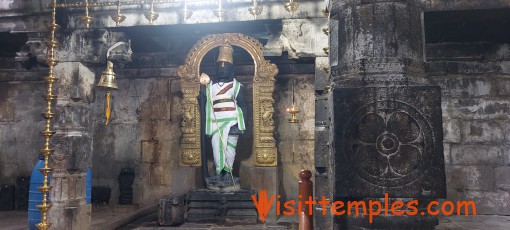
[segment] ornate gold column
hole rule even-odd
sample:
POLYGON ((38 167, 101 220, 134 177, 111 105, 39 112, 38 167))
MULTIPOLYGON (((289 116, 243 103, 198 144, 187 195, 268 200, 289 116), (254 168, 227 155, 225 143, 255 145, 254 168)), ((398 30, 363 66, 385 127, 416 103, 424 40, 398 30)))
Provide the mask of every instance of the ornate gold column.
POLYGON ((52 102, 58 97, 53 94, 53 85, 57 80, 54 76, 54 66, 58 63, 55 59, 55 49, 58 43, 55 40, 55 32, 59 27, 56 23, 56 0, 53 0, 51 16, 51 23, 47 25, 50 30, 50 39, 46 44, 48 48, 48 57, 46 61, 49 67, 49 73, 45 80, 47 83, 47 94, 43 96, 47 103, 46 112, 41 114, 46 120, 45 130, 41 132, 42 135, 45 139, 44 148, 40 150, 40 153, 44 155, 44 167, 39 169, 44 176, 43 185, 37 188, 43 193, 42 204, 36 206, 41 210, 41 223, 36 225, 37 228, 43 230, 50 228, 51 224, 47 220, 47 212, 52 207, 48 200, 48 193, 52 188, 49 184, 48 175, 52 170, 49 166, 49 156, 54 152, 50 147, 50 138, 56 133, 51 130, 51 121, 55 115, 52 111, 52 102))

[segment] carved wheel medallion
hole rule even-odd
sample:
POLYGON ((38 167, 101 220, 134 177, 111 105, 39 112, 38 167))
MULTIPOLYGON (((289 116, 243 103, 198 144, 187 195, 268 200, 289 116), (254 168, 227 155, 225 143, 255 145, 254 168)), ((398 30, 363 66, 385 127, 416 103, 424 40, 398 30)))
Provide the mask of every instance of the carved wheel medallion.
POLYGON ((264 59, 262 44, 257 39, 238 33, 227 33, 225 34, 214 34, 205 36, 195 44, 189 52, 185 60, 185 64, 178 68, 178 75, 181 79, 181 90, 183 94, 183 120, 181 123, 181 127, 183 134, 181 142, 180 164, 184 166, 201 166, 200 149, 200 117, 197 97, 199 93, 200 89, 199 77, 200 73, 200 65, 203 58, 209 51, 221 45, 226 44, 242 48, 248 52, 254 61, 255 71, 253 79, 253 149, 253 153, 256 154, 255 166, 277 166, 277 154, 274 136, 274 125, 272 121, 272 114, 274 101, 273 97, 275 77, 278 73, 278 69, 275 65, 264 59))
POLYGON ((410 183, 421 177, 429 166, 435 146, 431 125, 423 115, 415 108, 408 104, 398 101, 379 101, 374 104, 366 105, 360 108, 349 121, 343 137, 354 141, 347 145, 345 151, 349 153, 349 161, 354 163, 357 175, 364 181, 371 184, 384 187, 399 187, 410 183))

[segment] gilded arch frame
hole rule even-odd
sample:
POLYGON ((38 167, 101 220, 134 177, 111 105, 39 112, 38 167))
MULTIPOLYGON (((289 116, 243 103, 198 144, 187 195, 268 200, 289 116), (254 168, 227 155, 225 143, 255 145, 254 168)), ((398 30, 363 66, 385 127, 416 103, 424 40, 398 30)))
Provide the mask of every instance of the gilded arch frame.
POLYGON ((256 39, 240 33, 226 33, 224 34, 213 34, 205 36, 195 44, 187 54, 184 65, 179 66, 177 73, 181 80, 181 90, 183 94, 183 119, 181 123, 182 136, 181 140, 180 165, 185 166, 202 166, 200 152, 201 148, 200 137, 200 117, 197 97, 200 89, 199 76, 200 65, 203 58, 210 50, 223 44, 227 44, 240 47, 247 51, 251 56, 254 62, 255 70, 253 81, 253 148, 252 153, 256 154, 254 166, 277 166, 277 154, 276 145, 274 137, 274 123, 272 117, 274 110, 274 102, 273 95, 275 84, 275 78, 278 73, 277 66, 264 59, 263 50, 263 45, 256 39))

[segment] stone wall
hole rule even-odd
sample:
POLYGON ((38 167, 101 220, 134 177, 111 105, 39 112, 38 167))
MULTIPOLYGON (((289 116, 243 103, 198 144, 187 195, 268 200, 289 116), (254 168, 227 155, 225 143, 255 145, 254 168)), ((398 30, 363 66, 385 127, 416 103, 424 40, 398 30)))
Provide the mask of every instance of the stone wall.
POLYGON ((298 175, 301 169, 308 169, 314 173, 314 146, 315 112, 314 77, 312 73, 307 75, 278 75, 275 90, 275 112, 274 116, 276 127, 275 137, 277 141, 278 158, 278 169, 280 178, 279 193, 282 196, 281 201, 297 199, 299 194, 298 187, 299 176, 298 175), (298 115, 299 123, 289 123, 290 114, 285 110, 292 105, 292 85, 294 85, 295 99, 296 108, 301 111, 298 115))
MULTIPOLYGON (((164 64, 152 62, 141 64, 142 59, 158 57, 158 54, 135 54, 133 64, 124 68, 114 67, 118 77, 119 91, 112 91, 112 114, 109 125, 105 127, 105 91, 94 86, 89 106, 91 113, 93 145, 92 156, 92 182, 94 186, 108 186, 112 188, 111 205, 118 204, 118 176, 122 167, 131 167, 135 169, 136 176, 134 184, 134 203, 145 205, 155 204, 161 196, 168 194, 181 194, 190 189, 202 186, 200 168, 179 167, 179 153, 182 92, 180 92, 180 80, 177 76, 174 65, 164 64)), ((285 57, 274 60, 281 72, 277 77, 275 93, 275 112, 273 116, 276 127, 275 136, 277 140, 280 188, 282 199, 296 199, 298 195, 298 173, 302 168, 313 169, 314 91, 313 64, 294 64, 285 57), (294 84, 296 106, 302 111, 298 116, 300 123, 292 124, 287 121, 289 115, 285 110, 292 104, 292 84, 294 84)), ((45 93, 45 83, 37 80, 46 75, 46 71, 35 68, 30 71, 6 69, 0 71, 0 121, 0 184, 9 183, 14 185, 16 176, 29 176, 37 159, 38 150, 42 145, 43 139, 38 132, 44 127, 44 122, 40 114, 45 108, 44 100, 39 96, 45 93)), ((254 160, 250 141, 251 133, 246 133, 239 142, 241 146, 244 142, 245 147, 239 147, 234 171, 241 177, 243 188, 250 189, 251 169, 254 160)), ((238 66, 237 76, 246 88, 247 105, 251 111, 252 100, 250 71, 253 72, 253 66, 238 66)), ((97 82, 104 67, 92 68, 95 73, 97 82)), ((208 155, 211 175, 212 173, 212 154, 208 155)))
MULTIPOLYGON (((122 77, 118 80, 119 90, 112 93, 113 106, 111 124, 104 126, 104 92, 97 90, 95 96, 96 100, 92 105, 94 125, 94 148, 92 169, 94 185, 108 186, 112 187, 112 204, 117 203, 118 191, 117 176, 122 167, 134 167, 137 175, 134 183, 135 203, 152 204, 165 194, 181 194, 190 189, 202 186, 200 168, 179 167, 179 144, 181 133, 180 129, 182 96, 179 87, 180 81, 175 73, 176 68, 145 68, 117 70, 117 74, 122 77)), ((274 116, 279 157, 280 191, 282 198, 295 199, 298 195, 298 173, 302 168, 313 169, 313 145, 314 115, 313 74, 289 74, 288 64, 277 64, 283 73, 277 76, 275 95, 275 111, 274 116), (300 124, 288 124, 288 113, 284 110, 292 104, 292 81, 294 79, 296 103, 298 108, 303 111, 299 114, 300 124)), ((249 189, 254 158, 250 141, 252 129, 248 126, 253 122, 247 121, 248 129, 246 134, 241 137, 234 167, 234 174, 240 175, 242 188, 249 189)), ((237 78, 245 86, 248 111, 251 111, 252 99, 251 75, 247 75, 251 67, 239 67, 237 78)), ((212 154, 208 154, 209 174, 213 174, 212 154)), ((252 119, 249 114, 246 119, 252 119)))
POLYGON ((188 168, 178 167, 179 142, 180 138, 181 102, 178 77, 170 74, 164 77, 149 77, 141 79, 118 79, 119 90, 112 92, 112 116, 109 126, 104 126, 105 92, 100 90, 96 90, 95 101, 92 105, 94 128, 94 141, 92 171, 94 185, 107 186, 112 187, 112 197, 110 202, 114 204, 118 203, 118 178, 121 168, 130 167, 135 168, 134 195, 133 203, 144 205, 156 203, 160 197, 166 194, 182 194, 187 190, 195 187, 196 176, 194 168, 188 168))
MULTIPOLYGON (((40 114, 44 111, 45 103, 41 96, 45 93, 45 83, 41 81, 14 81, 6 82, 0 81, 0 184, 16 184, 16 176, 30 176, 33 167, 38 157, 39 150, 43 145, 44 139, 39 133, 43 128, 45 123, 40 114)), ((20 76, 24 74, 23 72, 16 73, 10 72, 10 76, 20 76)), ((44 73, 34 73, 29 75, 42 77, 44 73)))
POLYGON ((510 215, 510 152, 509 148, 510 138, 510 105, 508 99, 510 95, 510 49, 508 45, 482 43, 470 44, 453 44, 428 44, 427 49, 428 73, 441 87, 443 99, 442 105, 444 137, 444 150, 447 178, 448 200, 474 200, 477 204, 477 214, 497 214, 510 215))

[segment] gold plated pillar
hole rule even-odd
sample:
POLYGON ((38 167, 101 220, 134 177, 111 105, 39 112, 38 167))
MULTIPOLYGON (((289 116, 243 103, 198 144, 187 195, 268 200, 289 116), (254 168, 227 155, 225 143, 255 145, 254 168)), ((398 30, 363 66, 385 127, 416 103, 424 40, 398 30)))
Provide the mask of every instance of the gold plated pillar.
POLYGON ((39 151, 44 157, 44 167, 38 170, 44 175, 43 185, 37 188, 42 192, 43 196, 42 203, 36 207, 41 211, 41 222, 36 225, 37 229, 44 230, 49 229, 51 225, 48 221, 48 211, 52 206, 49 202, 48 198, 49 192, 52 188, 49 184, 48 175, 53 169, 49 167, 49 156, 54 152, 50 147, 50 139, 56 132, 51 130, 51 120, 55 115, 52 111, 52 102, 58 97, 53 94, 53 84, 58 80, 54 76, 54 68, 57 63, 55 56, 55 50, 58 44, 55 40, 55 32, 59 27, 56 23, 56 0, 53 0, 52 6, 51 21, 47 26, 50 30, 50 40, 46 42, 48 50, 47 58, 46 62, 49 67, 49 73, 45 80, 47 84, 47 94, 43 96, 47 104, 46 111, 42 115, 46 120, 45 129, 40 133, 45 139, 44 148, 39 151))

